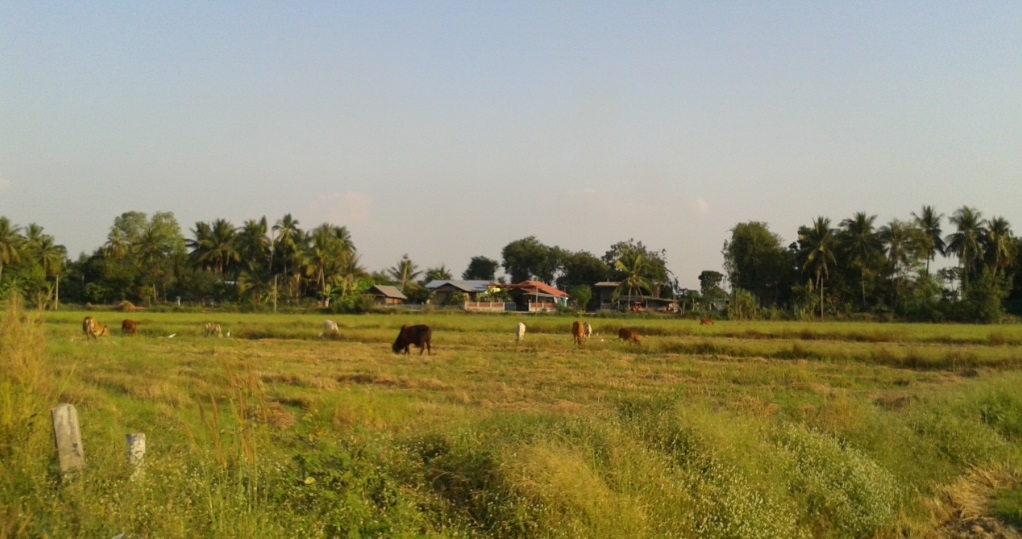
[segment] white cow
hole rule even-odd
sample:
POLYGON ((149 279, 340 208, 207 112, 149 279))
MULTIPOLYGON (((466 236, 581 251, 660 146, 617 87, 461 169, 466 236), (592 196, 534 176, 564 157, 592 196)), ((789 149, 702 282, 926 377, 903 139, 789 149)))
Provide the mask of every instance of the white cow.
POLYGON ((583 326, 583 333, 585 338, 590 338, 593 334, 593 330, 591 325, 587 322, 585 322, 583 326))
POLYGON ((521 344, 524 339, 526 328, 525 324, 521 322, 517 324, 515 333, 516 339, 516 344, 521 344))
POLYGON ((324 333, 329 334, 334 333, 338 333, 339 329, 337 323, 332 320, 326 320, 324 323, 324 333))

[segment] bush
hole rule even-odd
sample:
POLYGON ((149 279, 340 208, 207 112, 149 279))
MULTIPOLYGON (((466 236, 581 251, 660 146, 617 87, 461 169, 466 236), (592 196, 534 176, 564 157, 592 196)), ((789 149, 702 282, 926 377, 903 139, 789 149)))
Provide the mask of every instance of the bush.
POLYGON ((754 295, 747 291, 742 289, 734 289, 727 308, 728 318, 731 320, 753 320, 759 317, 759 304, 757 299, 754 295))
POLYGON ((840 530, 842 535, 852 537, 869 537, 894 520, 899 494, 895 477, 864 454, 852 448, 841 446, 834 438, 822 433, 808 430, 801 426, 789 425, 779 433, 779 443, 784 452, 789 454, 789 490, 802 501, 801 505, 810 519, 819 522, 829 522, 840 530))

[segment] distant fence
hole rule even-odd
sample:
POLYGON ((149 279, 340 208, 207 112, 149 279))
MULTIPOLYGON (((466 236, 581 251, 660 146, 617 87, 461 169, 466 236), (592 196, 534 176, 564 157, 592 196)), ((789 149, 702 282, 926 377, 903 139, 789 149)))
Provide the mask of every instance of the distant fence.
POLYGON ((557 304, 551 303, 534 303, 530 302, 528 305, 528 312, 532 313, 535 312, 554 312, 558 310, 557 304))
POLYGON ((501 302, 465 302, 464 307, 465 311, 480 312, 496 312, 515 311, 516 307, 515 303, 501 302))

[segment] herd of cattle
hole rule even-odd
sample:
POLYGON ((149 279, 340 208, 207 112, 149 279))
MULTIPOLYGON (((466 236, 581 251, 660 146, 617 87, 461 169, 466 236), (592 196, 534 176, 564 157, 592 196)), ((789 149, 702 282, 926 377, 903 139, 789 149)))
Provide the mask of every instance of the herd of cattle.
MULTIPOLYGON (((419 349, 421 355, 425 352, 431 356, 431 347, 432 329, 427 325, 420 324, 409 326, 403 324, 392 346, 392 352, 410 354, 410 347, 414 346, 419 349)), ((82 332, 89 339, 110 335, 108 326, 100 323, 92 316, 86 316, 82 325, 82 332)), ((573 321, 570 332, 575 345, 581 345, 593 335, 593 328, 589 322, 573 321)), ((203 337, 215 337, 219 338, 223 336, 221 327, 218 323, 208 322, 203 325, 203 337)), ((618 337, 627 343, 640 345, 638 335, 633 329, 619 328, 618 337)), ((133 336, 138 334, 138 322, 126 319, 121 324, 122 335, 133 336)), ((526 331, 526 324, 519 322, 515 328, 515 336, 516 344, 522 344, 526 331)), ((331 320, 325 320, 324 325, 324 334, 339 334, 338 324, 331 320)), ((713 325, 713 319, 700 319, 700 325, 713 325)))

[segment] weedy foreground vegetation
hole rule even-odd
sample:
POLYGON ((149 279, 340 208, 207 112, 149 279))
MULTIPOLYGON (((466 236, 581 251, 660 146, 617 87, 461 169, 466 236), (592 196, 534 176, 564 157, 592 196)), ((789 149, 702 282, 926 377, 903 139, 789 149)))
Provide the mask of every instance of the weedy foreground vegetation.
POLYGON ((80 334, 84 312, 32 313, 11 306, 0 321, 0 537, 402 537, 941 537, 981 530, 1008 534, 1022 522, 1022 326, 997 326, 719 322, 712 327, 681 319, 589 319, 598 333, 581 347, 572 346, 569 317, 474 316, 446 314, 331 316, 341 328, 336 336, 322 335, 323 315, 133 313, 141 335, 127 338, 116 333, 124 313, 90 312, 115 333, 90 342, 80 334), (63 479, 56 466, 48 411, 59 402, 73 403, 80 416, 86 468, 63 479), (402 323, 429 323, 433 328, 434 355, 395 356, 389 346, 402 323), (143 475, 134 479, 126 461, 125 433, 148 435, 143 475), (631 347, 615 338, 618 328, 636 328, 643 344, 631 347), (219 321, 228 338, 202 338, 202 322, 219 321), (529 326, 523 345, 516 345, 512 330, 519 320, 529 326))

